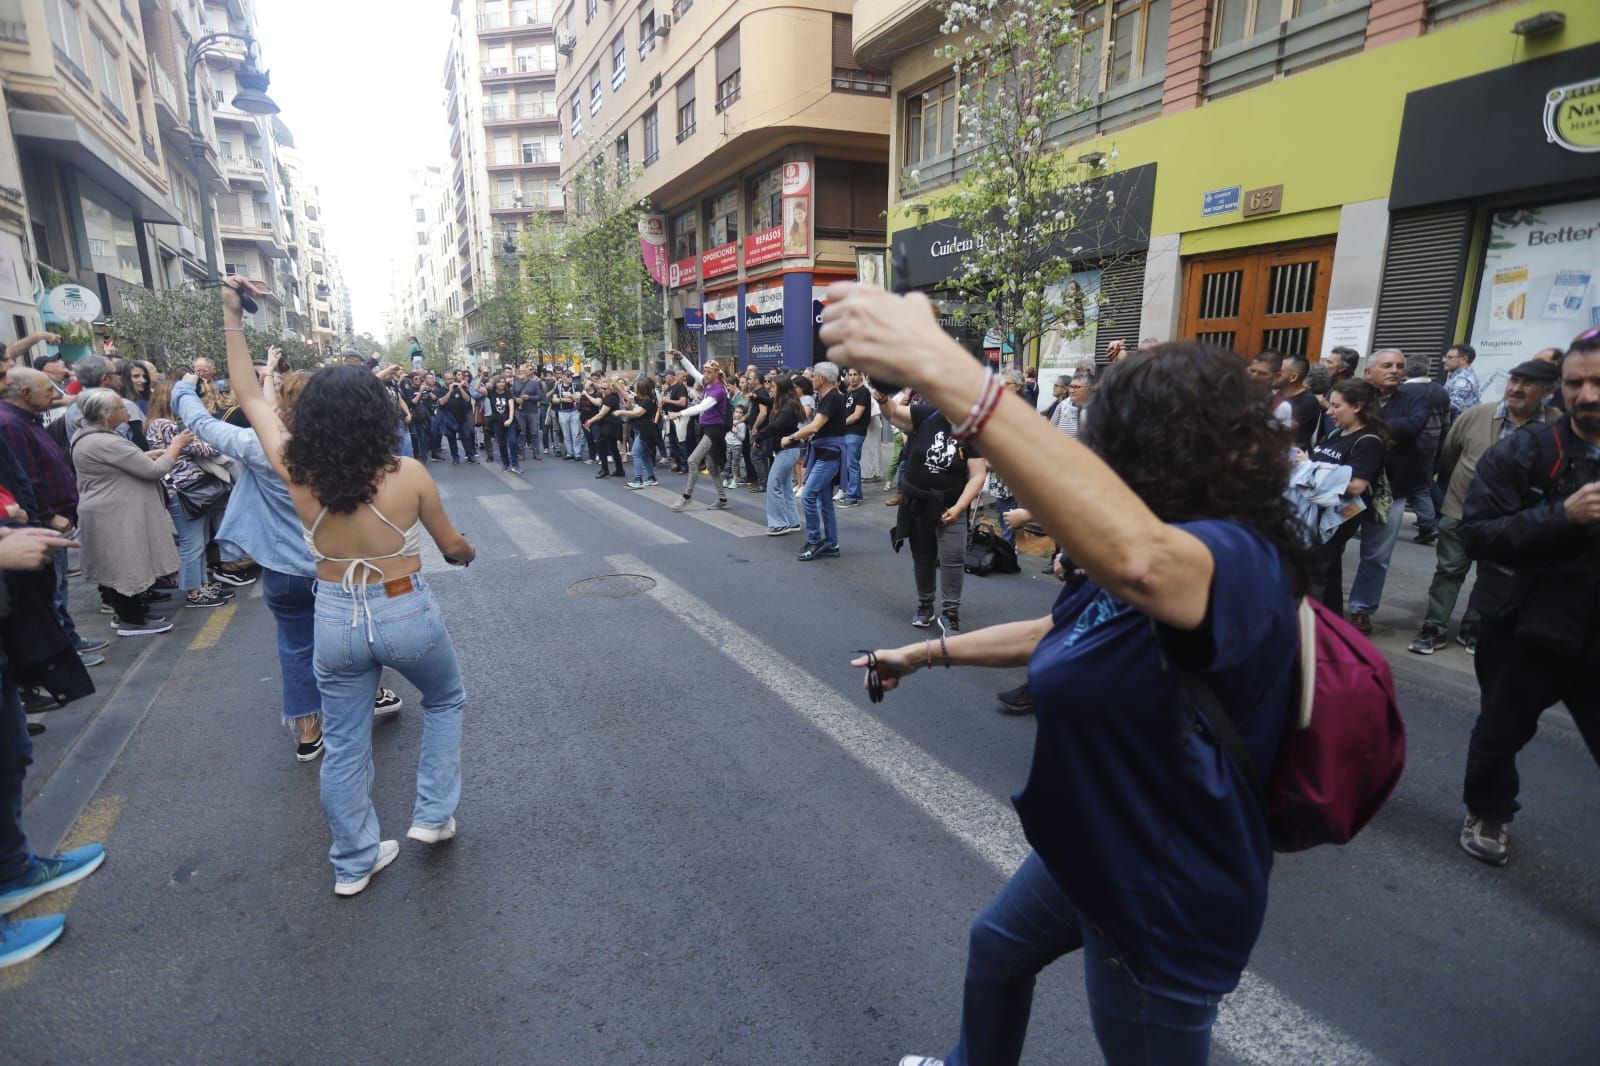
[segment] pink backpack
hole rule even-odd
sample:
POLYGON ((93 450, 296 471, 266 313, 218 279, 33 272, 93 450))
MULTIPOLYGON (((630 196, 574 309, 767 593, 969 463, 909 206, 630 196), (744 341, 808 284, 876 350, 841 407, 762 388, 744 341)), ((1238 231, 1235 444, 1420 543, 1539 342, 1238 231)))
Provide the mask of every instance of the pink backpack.
POLYGON ((1289 724, 1267 778, 1261 778, 1232 721, 1209 684, 1195 677, 1188 686, 1204 711, 1213 733, 1253 785, 1263 805, 1274 850, 1288 853, 1328 843, 1346 844, 1377 814, 1399 781, 1405 762, 1405 730, 1397 705, 1391 669, 1383 655, 1352 626, 1317 601, 1306 599, 1300 602, 1300 693, 1295 720, 1289 724))

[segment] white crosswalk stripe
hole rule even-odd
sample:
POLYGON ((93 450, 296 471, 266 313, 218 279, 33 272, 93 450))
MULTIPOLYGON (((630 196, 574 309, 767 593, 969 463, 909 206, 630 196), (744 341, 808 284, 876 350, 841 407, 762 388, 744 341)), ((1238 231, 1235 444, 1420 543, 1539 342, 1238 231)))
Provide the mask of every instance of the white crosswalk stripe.
MULTIPOLYGON (((657 586, 646 593, 810 724, 966 846, 1001 878, 1008 878, 1030 850, 1012 809, 789 661, 780 652, 635 557, 614 554, 605 560, 614 571, 651 575, 657 586)), ((1216 1044, 1232 1056, 1258 1066, 1280 1066, 1285 1063, 1316 1063, 1320 1066, 1370 1066, 1380 1061, 1351 1037, 1313 1015, 1265 981, 1247 972, 1237 990, 1225 999, 1213 1033, 1216 1044)))
POLYGON ((687 539, 665 528, 658 522, 637 514, 623 505, 604 498, 600 494, 588 489, 561 490, 561 496, 599 518, 610 527, 627 533, 629 537, 643 543, 661 545, 687 543, 687 539))
MULTIPOLYGON (((766 536, 766 527, 725 510, 708 510, 709 498, 698 495, 680 514, 737 537, 766 536)), ((670 508, 681 499, 681 494, 662 486, 638 490, 637 494, 670 508)))
POLYGON ((480 496, 478 502, 525 558, 537 560, 579 554, 579 549, 535 513, 512 495, 480 496))

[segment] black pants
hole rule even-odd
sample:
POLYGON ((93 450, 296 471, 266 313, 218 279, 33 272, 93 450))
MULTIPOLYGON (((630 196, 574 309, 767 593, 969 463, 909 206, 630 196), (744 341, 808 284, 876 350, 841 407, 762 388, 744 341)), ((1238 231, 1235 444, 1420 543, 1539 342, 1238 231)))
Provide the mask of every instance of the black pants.
POLYGON ((1344 603, 1342 561, 1345 546, 1360 531, 1363 516, 1355 517, 1343 523, 1318 551, 1319 575, 1316 580, 1322 583, 1322 591, 1319 600, 1335 614, 1343 615, 1344 603))
POLYGON ((1480 712, 1471 733, 1462 796, 1470 814, 1489 821, 1508 823, 1519 808, 1517 797, 1520 783, 1515 763, 1516 754, 1534 737, 1542 711, 1559 701, 1566 704, 1592 756, 1600 765, 1600 689, 1596 685, 1600 664, 1587 657, 1556 655, 1515 635, 1516 618, 1484 618, 1479 625, 1479 641, 1474 665, 1481 692, 1480 712))
POLYGON ((617 440, 610 436, 595 438, 594 445, 601 473, 606 473, 608 459, 615 464, 615 475, 622 478, 625 474, 617 440))
POLYGON ((106 586, 100 586, 101 599, 115 609, 115 618, 128 623, 143 624, 148 616, 146 606, 140 598, 126 596, 106 586))

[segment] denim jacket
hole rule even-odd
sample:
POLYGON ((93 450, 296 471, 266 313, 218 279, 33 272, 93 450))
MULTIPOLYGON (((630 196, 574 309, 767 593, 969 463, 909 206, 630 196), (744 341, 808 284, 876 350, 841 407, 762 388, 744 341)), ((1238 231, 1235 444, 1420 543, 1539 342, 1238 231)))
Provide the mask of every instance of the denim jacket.
POLYGON ((272 468, 256 432, 236 427, 218 420, 207 411, 192 383, 180 382, 172 388, 172 403, 178 416, 199 439, 239 462, 237 476, 216 538, 224 559, 236 559, 247 553, 260 566, 285 574, 315 578, 315 566, 304 544, 300 521, 285 485, 272 468))

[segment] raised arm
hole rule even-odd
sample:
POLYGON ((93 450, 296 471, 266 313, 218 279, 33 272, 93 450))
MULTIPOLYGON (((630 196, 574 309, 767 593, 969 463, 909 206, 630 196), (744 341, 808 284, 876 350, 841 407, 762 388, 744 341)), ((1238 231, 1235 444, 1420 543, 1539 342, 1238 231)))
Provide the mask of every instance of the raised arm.
POLYGON ((61 339, 57 334, 46 331, 40 331, 28 335, 7 345, 5 353, 8 359, 15 360, 24 358, 35 343, 44 341, 50 344, 59 344, 61 339))
POLYGON ((252 430, 242 429, 216 419, 206 408, 199 397, 191 374, 172 388, 172 404, 179 419, 202 441, 223 454, 254 467, 270 466, 258 437, 252 430))
POLYGON ((703 376, 701 372, 694 364, 690 362, 686 356, 680 353, 679 358, 680 364, 689 375, 698 383, 702 382, 703 376))
POLYGON ((232 275, 224 281, 220 293, 223 305, 224 337, 229 375, 235 397, 261 442, 262 448, 273 468, 285 482, 291 480, 281 455, 286 434, 277 410, 265 399, 252 362, 243 329, 240 291, 259 296, 260 292, 249 280, 232 275))
MULTIPOLYGON (((1018 395, 1003 393, 979 437, 983 455, 1044 528, 1097 584, 1142 612, 1178 630, 1196 630, 1206 618, 1215 563, 1211 553, 1198 538, 1159 519, 1111 468, 1086 448, 1045 421, 1018 395)), ((917 293, 901 297, 870 286, 841 282, 830 287, 822 334, 832 360, 876 377, 909 383, 957 424, 965 418, 986 387, 985 370, 939 328, 926 298, 917 293)))
POLYGON ((415 466, 420 495, 419 516, 425 528, 441 552, 449 561, 464 564, 472 561, 475 557, 475 550, 471 543, 455 528, 444 509, 437 485, 424 468, 410 460, 405 460, 402 465, 410 464, 415 466))
POLYGON ((876 393, 882 414, 892 426, 908 434, 914 431, 909 404, 901 403, 897 397, 892 397, 884 393, 876 393))

